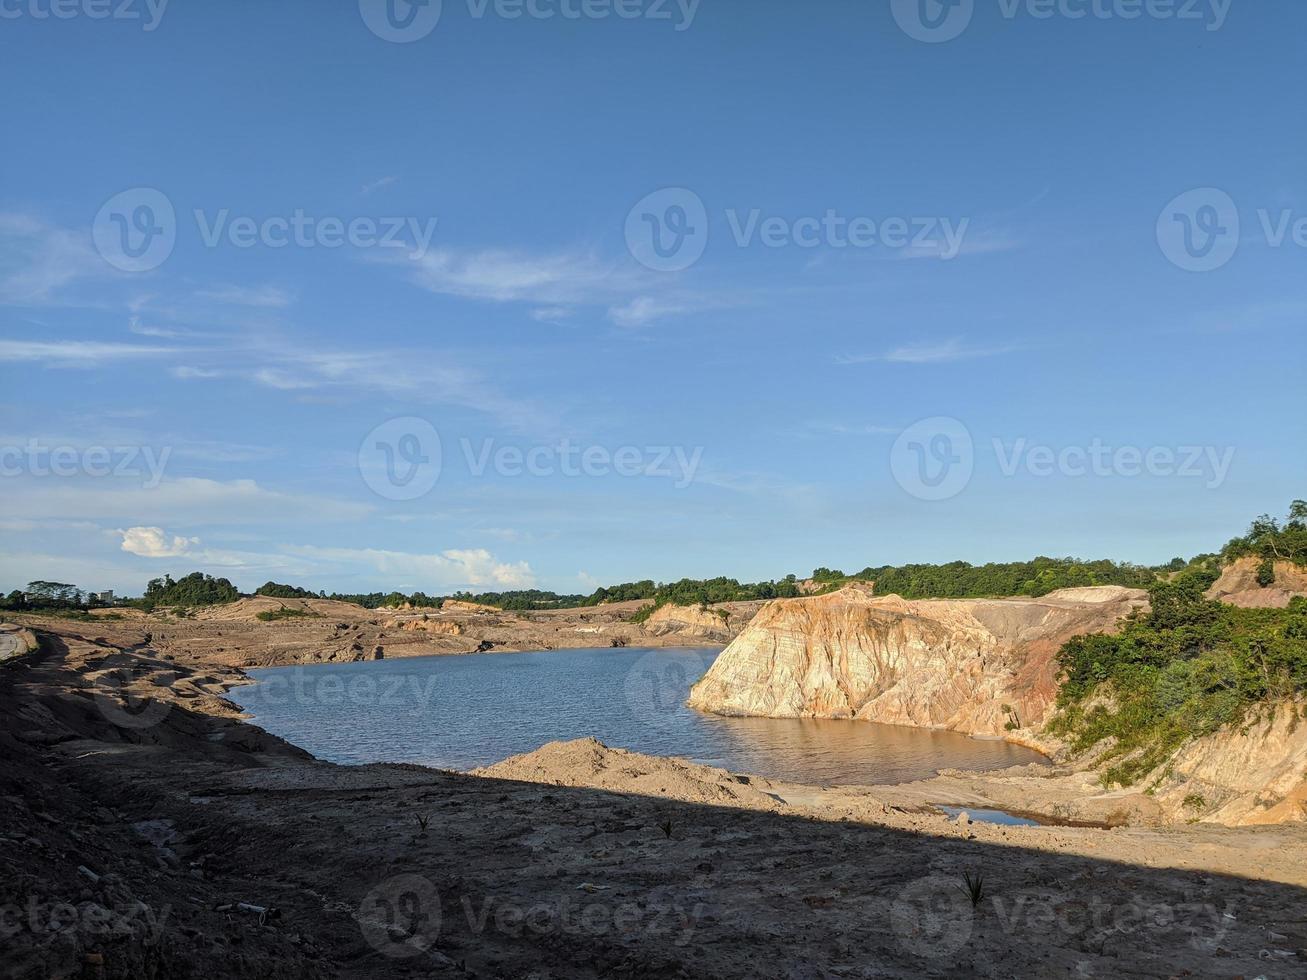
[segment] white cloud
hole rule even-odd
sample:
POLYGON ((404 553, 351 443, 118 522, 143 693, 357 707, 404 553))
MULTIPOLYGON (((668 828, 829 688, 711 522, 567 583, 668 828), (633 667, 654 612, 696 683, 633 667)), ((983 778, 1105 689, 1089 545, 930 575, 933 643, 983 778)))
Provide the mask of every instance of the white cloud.
POLYGON ((121 550, 143 557, 156 558, 176 557, 187 555, 195 545, 199 545, 199 539, 166 534, 162 528, 140 526, 116 531, 122 536, 121 550))
POLYGON ((967 346, 959 339, 955 338, 945 341, 931 344, 905 345, 877 354, 842 355, 836 358, 837 363, 848 365, 877 362, 915 364, 947 363, 995 356, 1021 349, 1014 345, 984 346, 967 346))

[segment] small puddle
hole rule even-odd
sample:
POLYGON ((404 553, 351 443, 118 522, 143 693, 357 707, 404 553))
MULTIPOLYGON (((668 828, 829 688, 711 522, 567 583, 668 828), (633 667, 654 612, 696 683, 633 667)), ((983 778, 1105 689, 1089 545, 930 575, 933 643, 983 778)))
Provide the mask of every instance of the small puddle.
POLYGON ((973 822, 993 824, 1007 826, 1043 826, 1040 820, 1000 810, 990 809, 977 809, 966 807, 939 805, 934 805, 937 809, 951 818, 955 818, 962 813, 966 812, 973 822))

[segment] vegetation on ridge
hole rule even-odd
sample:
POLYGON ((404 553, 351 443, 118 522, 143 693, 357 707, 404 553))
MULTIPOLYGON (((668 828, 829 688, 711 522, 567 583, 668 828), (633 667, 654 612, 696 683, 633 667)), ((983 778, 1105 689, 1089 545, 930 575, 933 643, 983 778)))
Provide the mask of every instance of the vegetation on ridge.
MULTIPOLYGON (((1108 765, 1102 778, 1106 785, 1130 785, 1163 764, 1187 741, 1244 721, 1255 706, 1298 700, 1307 692, 1307 599, 1295 597, 1287 609, 1240 608, 1205 598, 1204 593, 1218 575, 1216 568, 1196 566, 1150 588, 1151 611, 1127 618, 1118 635, 1080 635, 1069 640, 1058 654, 1065 678, 1059 692, 1058 712, 1048 727, 1050 733, 1067 739, 1073 751, 1086 751, 1101 744, 1109 746, 1100 761, 1108 765)), ((1247 535, 1232 542, 1234 557, 1259 553, 1273 535, 1278 553, 1284 554, 1304 531, 1307 514, 1297 501, 1284 527, 1266 517, 1254 522, 1247 535)))

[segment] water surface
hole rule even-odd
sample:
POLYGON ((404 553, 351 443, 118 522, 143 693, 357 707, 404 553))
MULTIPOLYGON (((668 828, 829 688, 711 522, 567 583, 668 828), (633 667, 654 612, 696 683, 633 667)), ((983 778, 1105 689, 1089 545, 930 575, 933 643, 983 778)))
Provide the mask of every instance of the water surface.
POLYGON ((254 716, 255 723, 325 759, 341 763, 410 762, 463 771, 536 749, 545 742, 593 736, 610 746, 656 755, 676 755, 737 771, 817 785, 896 783, 929 777, 944 767, 982 770, 1042 760, 1036 752, 999 741, 970 739, 964 735, 850 721, 726 718, 703 714, 684 706, 690 685, 706 671, 717 651, 666 649, 591 649, 413 658, 346 664, 249 670, 258 683, 233 690, 230 696, 254 716))

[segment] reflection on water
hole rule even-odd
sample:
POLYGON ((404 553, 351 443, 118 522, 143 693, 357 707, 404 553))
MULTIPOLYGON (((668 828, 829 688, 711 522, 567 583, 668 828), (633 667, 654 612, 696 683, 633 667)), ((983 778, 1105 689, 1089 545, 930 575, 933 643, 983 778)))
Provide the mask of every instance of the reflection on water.
POLYGON ((350 764, 383 761, 419 763, 443 768, 469 769, 535 749, 546 742, 592 736, 609 745, 649 754, 685 756, 699 762, 779 779, 827 785, 893 783, 928 777, 943 768, 988 769, 1041 760, 1035 752, 998 741, 976 740, 957 734, 847 721, 729 718, 705 715, 683 706, 690 686, 707 669, 716 654, 711 651, 626 648, 419 658, 338 665, 250 670, 257 684, 234 690, 231 696, 264 728, 328 760, 350 764))

